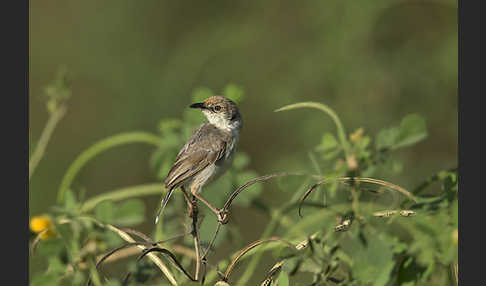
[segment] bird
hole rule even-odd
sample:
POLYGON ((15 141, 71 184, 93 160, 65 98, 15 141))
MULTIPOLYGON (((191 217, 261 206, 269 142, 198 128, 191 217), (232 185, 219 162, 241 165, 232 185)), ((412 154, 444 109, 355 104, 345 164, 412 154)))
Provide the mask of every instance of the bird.
POLYGON ((224 223, 227 217, 222 212, 212 205, 200 195, 203 187, 212 182, 225 173, 231 165, 236 151, 240 130, 242 127, 242 118, 236 103, 226 97, 220 96, 212 96, 207 98, 202 102, 194 103, 189 106, 191 108, 200 109, 207 120, 196 129, 179 152, 164 182, 165 187, 168 191, 161 202, 161 206, 155 218, 156 225, 162 212, 175 189, 180 188, 183 192, 186 199, 189 203, 189 199, 186 189, 188 189, 193 196, 201 201, 206 205, 217 215, 218 221, 224 223))

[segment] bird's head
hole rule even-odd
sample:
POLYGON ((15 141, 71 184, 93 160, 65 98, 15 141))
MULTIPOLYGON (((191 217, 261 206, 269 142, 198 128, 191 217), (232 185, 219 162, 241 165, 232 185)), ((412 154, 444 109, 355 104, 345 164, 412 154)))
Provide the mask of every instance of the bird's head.
POLYGON ((232 131, 241 128, 242 124, 241 116, 237 106, 234 102, 227 98, 222 96, 212 96, 199 103, 195 103, 190 105, 191 108, 199 108, 207 118, 210 124, 212 124, 218 128, 223 130, 232 131))

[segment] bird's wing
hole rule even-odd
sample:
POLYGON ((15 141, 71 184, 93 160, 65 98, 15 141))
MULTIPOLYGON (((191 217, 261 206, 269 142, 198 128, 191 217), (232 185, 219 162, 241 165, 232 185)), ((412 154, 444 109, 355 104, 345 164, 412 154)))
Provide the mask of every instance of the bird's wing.
POLYGON ((165 182, 165 186, 169 189, 174 188, 182 182, 198 173, 224 156, 228 140, 227 136, 222 136, 219 130, 211 125, 207 124, 200 127, 191 137, 178 155, 174 164, 170 170, 165 182))
POLYGON ((176 188, 187 179, 190 178, 208 166, 214 163, 225 155, 225 150, 232 139, 228 135, 223 133, 215 127, 209 124, 205 123, 198 128, 192 135, 187 142, 182 148, 176 158, 175 162, 170 170, 165 182, 165 186, 169 191, 164 197, 161 202, 161 207, 156 216, 155 223, 157 223, 162 212, 175 188, 176 188))

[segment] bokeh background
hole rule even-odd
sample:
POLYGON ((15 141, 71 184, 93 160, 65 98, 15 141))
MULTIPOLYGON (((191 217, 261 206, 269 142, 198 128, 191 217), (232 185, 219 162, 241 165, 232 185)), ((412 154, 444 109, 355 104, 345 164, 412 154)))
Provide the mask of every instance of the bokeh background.
MULTIPOLYGON (((60 65, 65 65, 70 75, 72 92, 68 113, 55 131, 44 157, 30 182, 30 215, 46 212, 55 202, 59 182, 69 165, 80 152, 99 140, 121 132, 138 130, 156 132, 159 121, 164 118, 181 118, 183 110, 190 104, 192 91, 204 86, 218 93, 230 82, 245 90, 245 97, 240 107, 244 120, 239 149, 248 153, 251 159, 250 167, 261 174, 279 171, 304 169, 308 164, 308 151, 318 145, 325 131, 336 131, 332 121, 320 112, 307 109, 278 113, 272 111, 284 105, 301 101, 317 101, 331 106, 339 115, 349 133, 362 126, 366 133, 374 135, 383 128, 398 124, 407 113, 418 113, 427 120, 428 138, 413 147, 398 151, 398 156, 403 162, 403 172, 395 177, 383 178, 412 189, 433 172, 457 166, 457 67, 458 61, 457 2, 452 0, 406 1, 381 0, 371 1, 130 1, 125 0, 85 1, 46 0, 30 2, 29 130, 32 144, 38 139, 47 119, 42 89, 53 80, 60 65)), ((125 186, 157 181, 148 159, 154 148, 147 145, 132 144, 108 151, 89 163, 74 183, 75 188, 86 190, 86 195, 90 196, 125 186)), ((259 210, 243 209, 239 213, 254 218, 246 239, 257 239, 260 235, 266 220, 259 220, 259 210)), ((159 198, 154 198, 148 206, 150 221, 159 198)), ((262 198, 278 195, 263 191, 262 198)))

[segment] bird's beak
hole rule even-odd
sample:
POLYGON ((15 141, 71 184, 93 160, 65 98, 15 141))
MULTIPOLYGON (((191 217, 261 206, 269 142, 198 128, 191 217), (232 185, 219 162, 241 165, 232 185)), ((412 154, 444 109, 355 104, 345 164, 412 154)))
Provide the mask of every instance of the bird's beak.
POLYGON ((195 108, 206 109, 206 107, 204 103, 195 103, 193 104, 192 104, 188 107, 192 108, 195 108))

